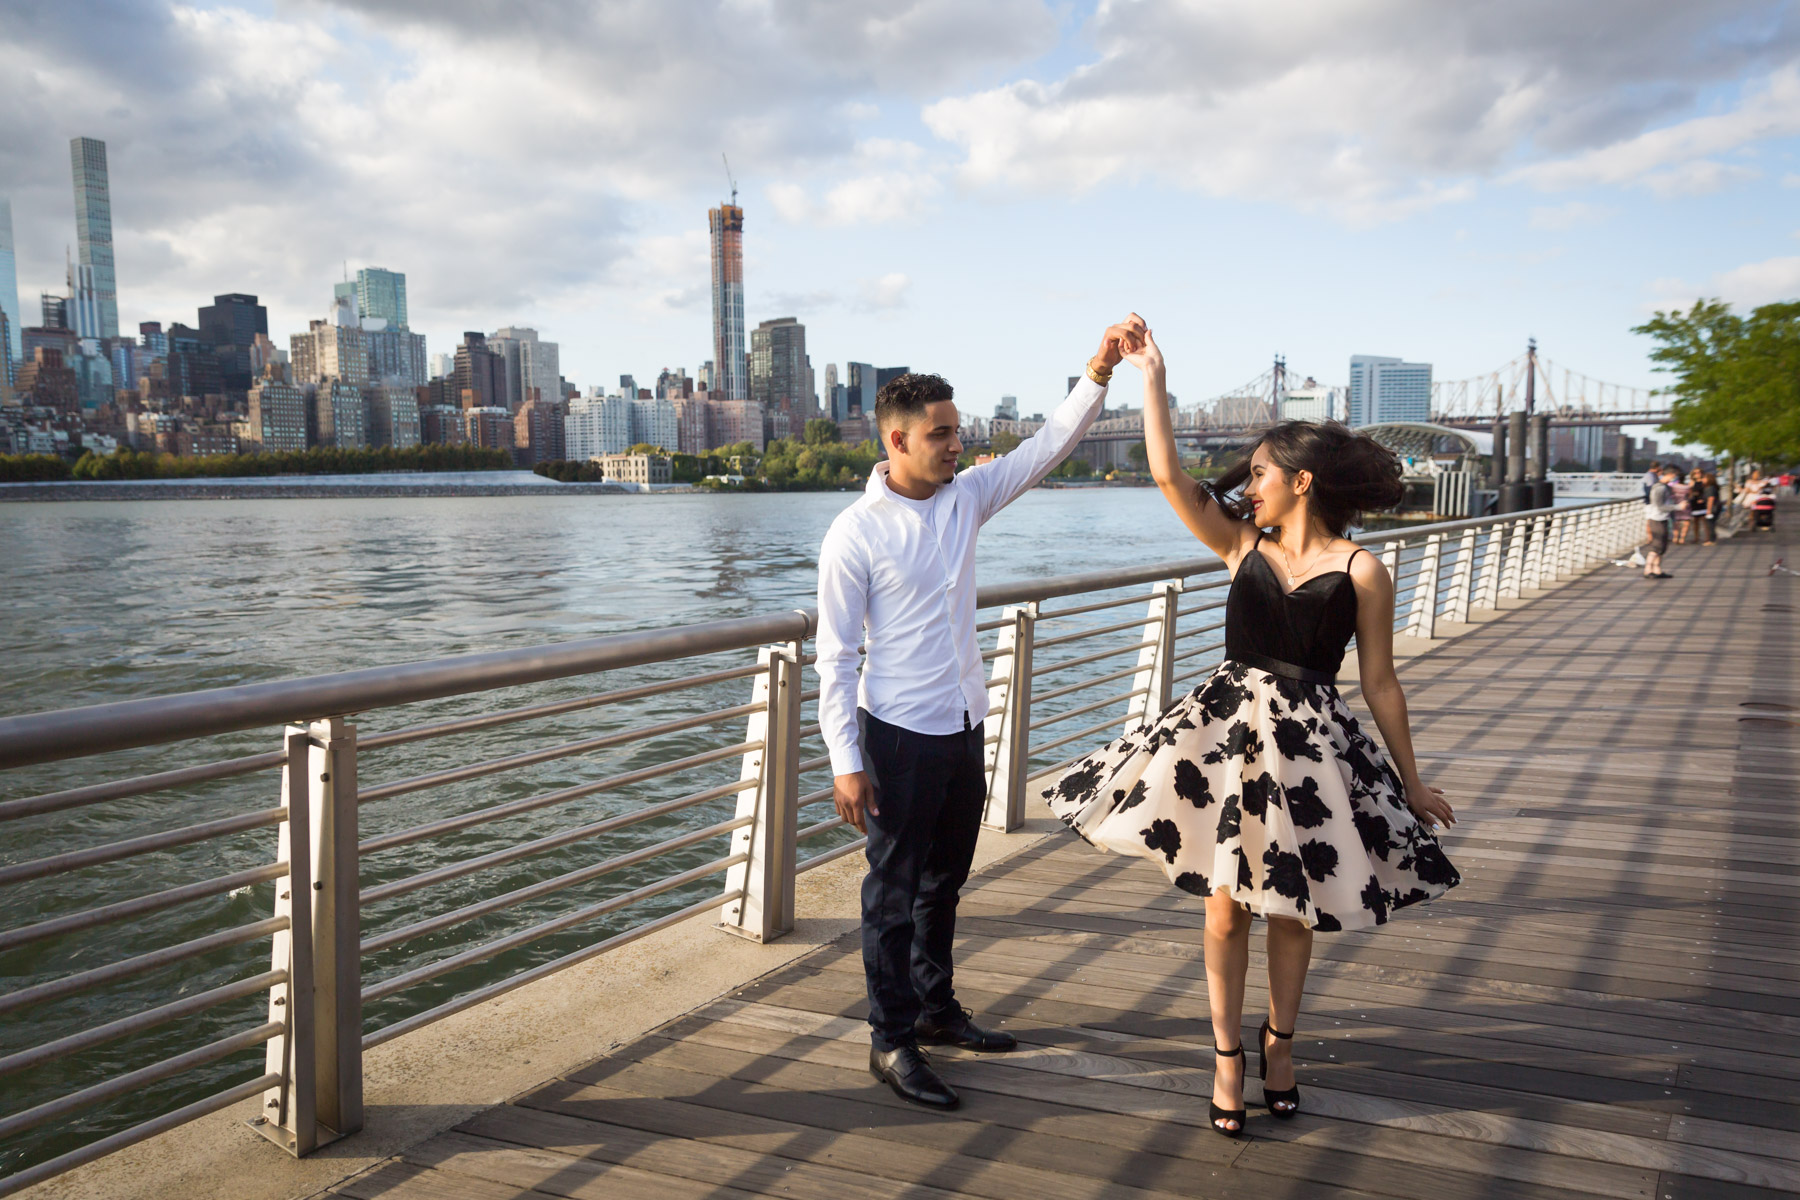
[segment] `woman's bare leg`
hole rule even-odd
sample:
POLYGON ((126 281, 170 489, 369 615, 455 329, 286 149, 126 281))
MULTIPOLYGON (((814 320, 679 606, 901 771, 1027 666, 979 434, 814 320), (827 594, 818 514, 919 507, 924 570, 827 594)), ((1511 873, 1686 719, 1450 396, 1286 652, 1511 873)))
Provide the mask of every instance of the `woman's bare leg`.
MULTIPOLYGON (((1274 1029, 1286 1033, 1294 1033, 1312 951, 1313 931, 1305 922, 1290 918, 1272 917, 1267 922, 1267 949, 1270 1001, 1270 1023, 1274 1029)), ((1285 1090, 1294 1086, 1291 1041, 1270 1036, 1262 1049, 1268 1061, 1267 1086, 1275 1090, 1285 1090)))
MULTIPOLYGON (((1215 1047, 1229 1050, 1241 1044, 1242 1017, 1252 916, 1222 889, 1207 896, 1204 951, 1215 1047)), ((1222 1108, 1235 1110, 1243 1107, 1244 1056, 1214 1058, 1215 1080, 1213 1102, 1222 1108)))

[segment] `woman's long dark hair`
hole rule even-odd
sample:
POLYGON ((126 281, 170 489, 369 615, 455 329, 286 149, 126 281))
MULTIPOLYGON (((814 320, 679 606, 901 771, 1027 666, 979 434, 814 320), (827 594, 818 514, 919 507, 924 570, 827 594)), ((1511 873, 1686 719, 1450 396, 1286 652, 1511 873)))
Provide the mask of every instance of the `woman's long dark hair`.
POLYGON ((1404 498, 1403 467, 1395 454, 1368 435, 1354 431, 1336 421, 1287 420, 1270 427, 1220 478, 1201 484, 1227 513, 1238 519, 1249 519, 1253 513, 1241 490, 1251 477, 1251 460, 1258 446, 1266 448, 1270 459, 1290 477, 1303 470, 1311 473, 1310 511, 1335 536, 1341 536, 1366 513, 1393 508, 1404 498))

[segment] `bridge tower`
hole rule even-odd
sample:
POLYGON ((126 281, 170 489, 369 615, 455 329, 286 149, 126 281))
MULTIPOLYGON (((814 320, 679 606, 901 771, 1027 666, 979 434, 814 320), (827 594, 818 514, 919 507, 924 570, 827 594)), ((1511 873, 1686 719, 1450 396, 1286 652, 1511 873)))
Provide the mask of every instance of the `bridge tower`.
POLYGON ((1535 401, 1535 379, 1537 372, 1537 345, 1535 337, 1529 337, 1528 344, 1525 385, 1525 409, 1528 419, 1534 415, 1535 401))
POLYGON ((1281 420, 1281 402, 1286 392, 1285 381, 1286 368, 1285 357, 1277 353, 1274 358, 1271 376, 1272 382, 1271 391, 1270 422, 1277 422, 1281 420))

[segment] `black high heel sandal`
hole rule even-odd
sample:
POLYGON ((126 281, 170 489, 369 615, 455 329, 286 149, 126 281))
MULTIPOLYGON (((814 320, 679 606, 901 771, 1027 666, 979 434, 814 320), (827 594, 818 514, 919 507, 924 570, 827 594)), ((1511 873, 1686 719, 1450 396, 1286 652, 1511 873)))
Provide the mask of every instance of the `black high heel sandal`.
MULTIPOLYGON (((1291 1119, 1299 1110, 1300 1093, 1297 1085, 1285 1090, 1268 1089, 1265 1083, 1264 1098, 1272 1116, 1282 1119, 1291 1119)), ((1265 1019, 1259 1032, 1259 1078, 1267 1080, 1268 1060, 1266 1050, 1266 1039, 1271 1036, 1284 1040, 1292 1040, 1293 1032, 1283 1033, 1273 1029, 1269 1021, 1265 1019)))
MULTIPOLYGON (((1215 1132, 1230 1138, 1240 1138, 1243 1134, 1247 1116, 1247 1109, 1243 1108, 1232 1110, 1222 1108, 1209 1100, 1209 1119, 1215 1132), (1230 1129, 1220 1123, 1224 1121, 1236 1121, 1237 1129, 1230 1129)), ((1244 1051, 1241 1045, 1229 1051, 1218 1048, 1215 1044, 1215 1054, 1221 1058, 1243 1057, 1244 1051)))

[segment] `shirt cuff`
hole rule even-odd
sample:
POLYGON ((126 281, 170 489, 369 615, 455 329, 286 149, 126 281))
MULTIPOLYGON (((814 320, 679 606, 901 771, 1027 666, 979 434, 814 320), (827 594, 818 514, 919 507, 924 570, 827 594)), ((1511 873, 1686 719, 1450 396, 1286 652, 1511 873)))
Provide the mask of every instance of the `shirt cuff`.
POLYGON ((851 746, 843 749, 831 749, 829 753, 833 774, 837 776, 859 773, 865 769, 859 746, 851 746))

